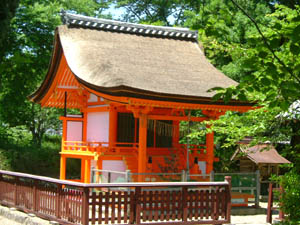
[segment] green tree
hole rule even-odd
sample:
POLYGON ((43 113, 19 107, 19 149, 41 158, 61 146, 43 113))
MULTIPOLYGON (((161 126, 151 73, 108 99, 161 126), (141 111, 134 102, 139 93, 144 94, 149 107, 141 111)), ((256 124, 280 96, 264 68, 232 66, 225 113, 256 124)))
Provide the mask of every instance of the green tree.
POLYGON ((168 26, 173 25, 180 25, 182 26, 186 18, 185 13, 187 11, 195 10, 197 11, 201 5, 201 1, 195 0, 183 0, 185 1, 177 0, 167 0, 169 1, 161 0, 146 0, 148 1, 140 0, 114 0, 115 8, 124 9, 125 13, 121 17, 122 20, 126 21, 142 23, 151 23, 149 24, 157 23, 168 26))
MULTIPOLYGON (((31 94, 40 84, 46 74, 52 50, 54 31, 57 26, 61 24, 60 14, 61 8, 76 13, 92 16, 105 16, 102 13, 109 7, 109 1, 104 1, 100 4, 93 0, 68 1, 66 0, 53 1, 37 0, 21 0, 19 6, 16 11, 15 17, 11 20, 10 31, 8 34, 9 44, 5 55, 0 64, 0 122, 12 126, 25 125, 32 134, 34 144, 40 145, 43 135, 47 129, 53 128, 59 123, 58 119, 54 120, 51 118, 58 117, 59 111, 51 109, 41 109, 39 105, 35 105, 27 100, 27 96, 31 94)), ((111 15, 106 15, 107 18, 111 15)))
POLYGON ((0 3, 0 61, 1 63, 1 59, 4 54, 6 47, 8 43, 7 37, 10 29, 10 22, 11 20, 14 16, 19 3, 19 0, 2 0, 0 3))

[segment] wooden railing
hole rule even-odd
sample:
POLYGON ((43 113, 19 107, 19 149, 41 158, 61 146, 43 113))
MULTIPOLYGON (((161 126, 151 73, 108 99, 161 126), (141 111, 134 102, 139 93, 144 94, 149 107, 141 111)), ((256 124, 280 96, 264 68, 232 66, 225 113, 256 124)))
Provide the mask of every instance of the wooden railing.
POLYGON ((65 153, 77 153, 81 154, 88 153, 92 154, 97 153, 124 154, 128 153, 129 154, 136 153, 137 151, 138 144, 136 143, 120 143, 122 142, 116 143, 110 147, 108 142, 94 142, 74 141, 64 141, 62 144, 62 152, 65 153))
POLYGON ((46 219, 57 221, 63 224, 79 224, 88 225, 90 221, 94 224, 144 224, 148 223, 165 224, 221 224, 230 222, 231 200, 230 192, 231 184, 230 176, 223 182, 204 182, 190 183, 186 182, 178 183, 128 183, 106 184, 86 184, 60 180, 56 179, 0 170, 0 203, 7 206, 14 207, 25 212, 29 212, 46 219))

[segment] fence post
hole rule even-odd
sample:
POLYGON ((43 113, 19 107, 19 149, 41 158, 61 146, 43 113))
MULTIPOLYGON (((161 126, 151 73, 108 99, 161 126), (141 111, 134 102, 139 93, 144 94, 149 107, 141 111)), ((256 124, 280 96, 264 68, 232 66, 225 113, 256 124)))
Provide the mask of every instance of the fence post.
POLYGON ((17 200, 18 195, 17 192, 19 180, 19 177, 15 177, 14 188, 14 206, 17 206, 18 201, 17 200))
POLYGON ((96 183, 96 179, 94 178, 96 178, 95 173, 95 168, 93 167, 91 167, 91 175, 90 173, 91 178, 90 179, 91 183, 96 183))
POLYGON ((182 170, 181 175, 181 182, 184 182, 185 180, 185 172, 186 171, 182 170))
POLYGON ((82 225, 88 225, 89 223, 89 188, 85 187, 83 189, 82 207, 82 225))
POLYGON ((37 200, 38 202, 37 195, 37 190, 38 182, 39 181, 35 180, 33 182, 33 211, 36 212, 38 211, 37 206, 37 200))
POLYGON ((227 189, 228 187, 227 196, 227 211, 226 218, 230 224, 231 216, 231 176, 225 176, 225 181, 229 182, 228 183, 228 184, 227 189))
POLYGON ((135 187, 135 222, 136 224, 140 224, 141 212, 141 203, 140 199, 141 193, 141 187, 135 187))
POLYGON ((213 182, 214 180, 214 171, 212 170, 210 174, 210 181, 213 182))
POLYGON ((61 212, 60 214, 61 209, 62 195, 62 186, 61 184, 57 184, 57 191, 56 206, 56 217, 60 219, 61 217, 61 212))
POLYGON ((258 170, 256 170, 256 192, 255 203, 255 207, 258 208, 259 206, 260 189, 260 171, 258 170))
POLYGON ((3 176, 0 172, 0 203, 3 199, 2 198, 2 193, 3 193, 1 189, 2 189, 2 185, 1 185, 3 180, 3 176))
POLYGON ((182 186, 182 221, 187 221, 188 210, 187 205, 187 197, 188 199, 187 193, 188 195, 187 191, 187 187, 186 186, 182 186))
POLYGON ((130 171, 131 170, 126 170, 125 179, 128 184, 131 180, 130 171))
POLYGON ((267 221, 265 222, 269 223, 272 223, 272 215, 273 199, 273 185, 270 181, 269 186, 269 191, 268 189, 269 193, 268 200, 267 215, 267 221))
POLYGON ((111 183, 111 172, 108 172, 108 183, 111 183))

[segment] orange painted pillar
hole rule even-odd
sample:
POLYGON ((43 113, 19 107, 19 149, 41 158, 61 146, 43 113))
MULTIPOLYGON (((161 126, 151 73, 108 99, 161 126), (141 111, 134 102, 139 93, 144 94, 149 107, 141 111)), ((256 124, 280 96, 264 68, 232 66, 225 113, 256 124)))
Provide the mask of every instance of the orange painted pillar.
POLYGON ((66 180, 66 157, 62 155, 61 154, 60 163, 60 179, 62 180, 66 180))
POLYGON ((117 115, 118 115, 116 110, 113 105, 110 106, 109 115, 109 147, 113 147, 117 140, 117 115))
POLYGON ((206 135, 206 151, 207 159, 206 174, 210 174, 213 169, 214 153, 214 133, 212 132, 207 134, 206 135))
POLYGON ((81 182, 84 182, 85 170, 85 159, 83 158, 81 158, 81 182))
POLYGON ((83 130, 82 141, 86 141, 87 139, 87 118, 88 114, 89 113, 85 112, 83 114, 83 130))
MULTIPOLYGON (((146 172, 147 158, 147 115, 145 114, 141 114, 139 118, 139 140, 138 159, 138 173, 144 173, 146 172)), ((141 182, 145 181, 144 180, 143 177, 145 176, 138 176, 138 181, 141 182)))
POLYGON ((88 159, 83 160, 85 161, 84 166, 85 167, 84 170, 84 183, 90 183, 91 169, 91 161, 92 160, 88 159))
POLYGON ((180 135, 179 130, 179 126, 180 122, 178 121, 173 121, 173 135, 172 140, 173 146, 176 145, 180 144, 179 143, 179 139, 180 135))

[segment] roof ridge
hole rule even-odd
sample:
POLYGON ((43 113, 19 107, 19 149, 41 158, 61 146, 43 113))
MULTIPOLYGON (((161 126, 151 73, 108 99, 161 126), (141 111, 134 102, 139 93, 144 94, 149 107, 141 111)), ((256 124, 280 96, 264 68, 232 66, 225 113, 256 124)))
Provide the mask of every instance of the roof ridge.
POLYGON ((174 27, 160 26, 148 25, 131 23, 113 20, 96 18, 87 16, 80 15, 69 13, 61 9, 61 17, 63 24, 72 25, 90 28, 105 30, 121 32, 127 33, 140 34, 146 36, 152 36, 165 37, 177 39, 187 39, 198 40, 198 32, 190 30, 187 28, 174 27))

